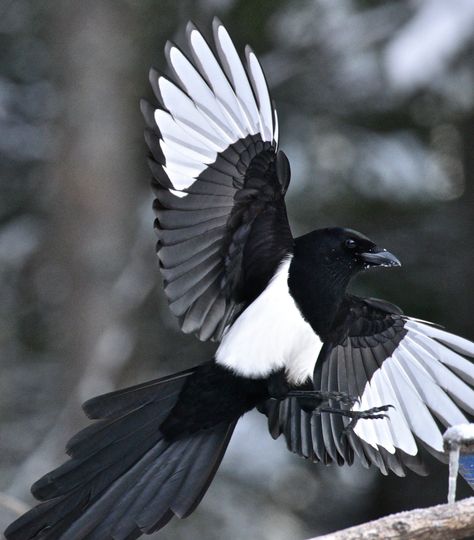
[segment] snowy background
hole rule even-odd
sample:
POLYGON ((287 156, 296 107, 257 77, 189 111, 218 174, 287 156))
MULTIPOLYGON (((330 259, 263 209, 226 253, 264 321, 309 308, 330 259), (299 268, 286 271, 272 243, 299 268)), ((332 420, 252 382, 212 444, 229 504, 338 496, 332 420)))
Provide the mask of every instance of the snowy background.
MULTIPOLYGON (((151 96, 147 75, 150 64, 163 69, 163 46, 168 37, 183 44, 185 23, 192 18, 208 36, 212 16, 219 15, 240 48, 249 42, 261 59, 280 113, 282 147, 289 155, 293 174, 287 202, 295 235, 320 226, 339 224, 361 230, 395 253, 405 265, 399 270, 369 273, 354 285, 357 292, 385 298, 402 306, 407 313, 443 324, 451 330, 474 340, 474 4, 473 0, 310 0, 80 0, 0 0, 0 493, 2 528, 22 506, 32 504, 28 486, 39 476, 62 461, 65 442, 85 421, 79 405, 90 396, 186 368, 210 357, 214 347, 179 333, 163 298, 154 249, 153 217, 138 98, 151 96)), ((265 419, 255 412, 240 422, 218 475, 197 512, 185 522, 175 521, 158 536, 164 539, 299 540, 400 510, 443 502, 447 492, 447 468, 430 460, 431 477, 386 478, 373 469, 329 467, 307 463, 286 451, 283 441, 273 441, 266 432, 265 419)))

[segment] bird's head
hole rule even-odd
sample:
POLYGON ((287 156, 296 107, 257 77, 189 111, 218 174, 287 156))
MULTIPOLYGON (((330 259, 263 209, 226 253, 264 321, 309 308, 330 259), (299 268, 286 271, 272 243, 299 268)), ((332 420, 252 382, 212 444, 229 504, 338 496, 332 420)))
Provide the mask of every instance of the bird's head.
POLYGON ((399 260, 391 253, 379 247, 372 241, 362 234, 351 229, 337 228, 326 228, 316 230, 295 239, 294 254, 289 271, 289 277, 288 282, 291 294, 304 314, 313 321, 313 327, 320 336, 329 331, 341 301, 352 278, 361 271, 373 267, 384 267, 401 266, 399 260))
POLYGON ((374 242, 364 235, 351 229, 336 227, 316 230, 296 239, 296 252, 300 254, 298 258, 302 255, 303 264, 311 274, 315 272, 322 278, 323 282, 329 280, 334 283, 347 284, 352 277, 363 270, 374 267, 387 267, 402 266, 397 257, 385 249, 379 247, 374 242))
POLYGON ((397 257, 385 249, 380 247, 366 236, 361 233, 351 229, 335 227, 321 230, 321 241, 319 246, 320 254, 326 263, 331 265, 334 264, 346 269, 352 275, 366 269, 374 267, 389 267, 402 266, 397 257))

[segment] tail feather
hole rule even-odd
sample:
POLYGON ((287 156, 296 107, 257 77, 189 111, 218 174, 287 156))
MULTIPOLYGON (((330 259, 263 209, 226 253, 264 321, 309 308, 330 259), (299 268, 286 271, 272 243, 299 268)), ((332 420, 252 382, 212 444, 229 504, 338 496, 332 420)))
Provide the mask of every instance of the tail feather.
POLYGON ((48 539, 59 539, 66 528, 71 523, 81 514, 82 510, 87 504, 89 500, 89 496, 87 488, 82 488, 60 499, 54 499, 40 504, 30 510, 15 521, 5 530, 4 535, 7 540, 48 539))
POLYGON ((149 437, 143 436, 143 440, 138 440, 133 436, 129 437, 126 444, 122 441, 115 445, 109 447, 104 451, 94 454, 85 460, 71 460, 43 478, 32 487, 32 494, 39 500, 47 500, 63 496, 72 491, 87 485, 91 486, 91 493, 98 493, 135 464, 138 459, 158 443, 156 435, 151 428, 147 431, 149 437))
MULTIPOLYGON (((233 427, 222 425, 215 428, 210 436, 206 431, 170 444, 162 449, 155 447, 136 465, 120 478, 65 531, 64 539, 77 540, 85 538, 89 540, 101 540, 111 538, 118 540, 137 537, 143 533, 150 533, 167 523, 176 513, 173 509, 173 501, 181 494, 192 493, 200 497, 208 486, 216 469, 215 462, 220 460, 223 452, 219 452, 223 436, 232 431, 233 427), (208 466, 197 469, 191 466, 196 459, 206 462, 208 466)), ((197 505, 199 501, 192 500, 197 505)))
POLYGON ((7 540, 41 539, 46 540, 78 540, 86 538, 90 540, 129 540, 160 529, 174 516, 185 517, 195 509, 208 487, 221 461, 237 420, 222 421, 215 426, 174 438, 166 438, 159 429, 175 406, 185 383, 196 370, 189 371, 96 398, 86 403, 84 408, 88 415, 100 420, 72 438, 66 448, 72 459, 36 482, 32 489, 34 495, 43 502, 15 521, 5 532, 7 540))
POLYGON ((204 483, 198 483, 188 484, 186 489, 182 489, 173 501, 171 508, 176 516, 180 518, 186 518, 194 511, 202 499, 208 488, 216 472, 219 467, 237 422, 237 421, 225 426, 227 431, 215 435, 215 439, 211 442, 215 447, 214 460, 206 460, 204 452, 199 453, 192 464, 188 474, 189 478, 202 476, 204 483))
MULTIPOLYGON (((149 396, 145 401, 140 394, 136 402, 130 402, 127 409, 123 403, 119 409, 118 402, 115 406, 113 415, 107 399, 106 407, 100 408, 102 416, 94 416, 101 419, 98 422, 84 429, 71 438, 66 447, 67 453, 74 458, 84 458, 130 435, 137 432, 137 425, 140 430, 149 426, 151 421, 155 427, 161 425, 175 405, 180 392, 184 383, 184 379, 173 385, 173 391, 165 391, 154 383, 155 398, 149 396)), ((126 402, 131 401, 131 395, 126 395, 126 402)), ((94 414, 99 414, 99 408, 97 407, 94 414)), ((93 399, 101 399, 101 396, 93 399)))
POLYGON ((162 458, 163 454, 166 456, 162 444, 158 444, 150 450, 132 467, 117 479, 101 494, 90 504, 80 517, 73 522, 66 530, 64 536, 64 540, 80 540, 86 538, 90 540, 97 539, 113 538, 113 535, 96 535, 97 528, 104 528, 107 524, 111 530, 114 527, 115 523, 109 521, 109 516, 112 509, 121 510, 123 500, 130 491, 136 492, 136 484, 140 477, 154 461, 162 458))
POLYGON ((122 418, 111 422, 100 431, 82 449, 83 453, 79 453, 76 446, 76 456, 55 470, 47 474, 32 485, 32 493, 38 500, 45 500, 60 496, 88 482, 95 481, 97 485, 102 485, 102 476, 106 482, 121 474, 125 467, 130 466, 145 452, 158 442, 161 437, 159 429, 161 415, 157 410, 155 415, 155 407, 150 407, 139 415, 132 413, 122 418), (135 423, 134 430, 130 417, 135 423))
POLYGON ((108 519, 109 523, 105 523, 96 530, 97 538, 104 538, 110 531, 110 524, 114 522, 113 531, 116 536, 127 533, 134 528, 145 529, 149 523, 147 512, 148 508, 154 524, 159 521, 170 511, 168 492, 176 488, 176 477, 173 476, 179 467, 186 470, 188 466, 187 462, 193 459, 193 454, 197 449, 196 439, 192 438, 181 441, 180 448, 174 448, 172 452, 166 452, 146 470, 137 483, 135 488, 127 493, 126 497, 121 501, 121 505, 114 508, 108 519))
POLYGON ((170 398, 178 394, 187 378, 196 372, 196 367, 172 375, 150 381, 95 397, 90 399, 83 404, 83 409, 86 415, 91 419, 100 419, 116 417, 129 412, 134 409, 146 404, 151 401, 155 402, 164 399, 170 398))

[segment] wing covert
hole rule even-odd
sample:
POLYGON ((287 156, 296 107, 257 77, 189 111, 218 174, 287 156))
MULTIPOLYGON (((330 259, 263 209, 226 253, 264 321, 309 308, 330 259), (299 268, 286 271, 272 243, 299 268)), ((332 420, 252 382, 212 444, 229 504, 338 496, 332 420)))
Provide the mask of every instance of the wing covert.
POLYGON ((283 258, 292 251, 293 241, 287 218, 284 199, 290 176, 288 160, 278 148, 278 122, 262 69, 253 51, 247 48, 245 65, 241 61, 227 32, 220 22, 215 20, 213 25, 216 54, 191 22, 186 29, 190 54, 189 58, 175 45, 168 43, 164 51, 172 74, 170 79, 154 70, 150 71, 150 81, 159 104, 157 110, 144 100, 141 105, 148 128, 145 135, 151 154, 149 163, 153 176, 155 222, 158 239, 157 250, 166 293, 171 310, 178 318, 183 332, 196 334, 201 339, 220 339, 225 329, 246 306, 262 292, 283 258))

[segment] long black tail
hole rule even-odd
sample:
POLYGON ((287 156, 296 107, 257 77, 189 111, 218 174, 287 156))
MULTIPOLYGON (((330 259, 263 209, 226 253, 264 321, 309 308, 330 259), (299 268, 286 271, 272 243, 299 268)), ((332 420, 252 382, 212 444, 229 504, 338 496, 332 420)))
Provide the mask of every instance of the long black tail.
POLYGON ((161 528, 174 516, 184 518, 194 510, 206 491, 221 461, 239 416, 254 405, 253 399, 242 399, 242 386, 237 384, 226 385, 230 390, 223 408, 219 402, 222 394, 216 393, 216 384, 222 380, 222 370, 211 364, 94 398, 83 405, 88 417, 99 420, 80 432, 68 442, 67 451, 71 459, 36 482, 32 488, 33 495, 43 502, 12 523, 5 532, 7 540, 51 539, 78 540, 132 539, 161 528), (226 414, 212 414, 213 410, 224 410, 226 414), (227 406, 238 401, 238 406, 227 406))

